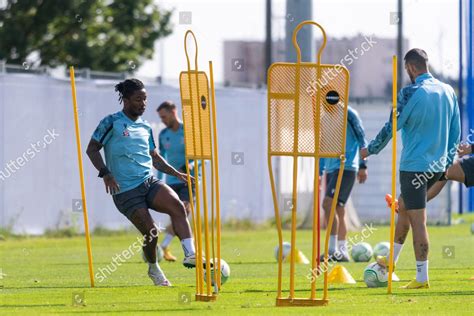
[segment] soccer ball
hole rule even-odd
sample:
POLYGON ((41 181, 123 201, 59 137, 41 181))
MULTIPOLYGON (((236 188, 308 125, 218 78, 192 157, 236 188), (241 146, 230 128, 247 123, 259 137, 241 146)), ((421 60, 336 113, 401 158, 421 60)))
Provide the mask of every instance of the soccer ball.
POLYGON ((376 257, 379 256, 388 256, 390 251, 390 244, 387 242, 380 242, 375 246, 373 251, 374 253, 374 259, 378 258, 376 257))
MULTIPOLYGON (((227 263, 227 262, 222 259, 220 260, 221 280, 221 285, 225 283, 227 283, 226 282, 230 276, 230 267, 227 263)), ((217 269, 217 258, 211 259, 211 261, 213 265, 213 267, 211 267, 211 277, 210 275, 211 281, 211 285, 214 286, 215 284, 215 277, 214 270, 217 269)), ((207 282, 206 269, 205 271, 204 269, 204 279, 207 284, 207 282)))
MULTIPOLYGON (((282 243, 283 247, 282 256, 282 260, 284 261, 286 257, 290 254, 291 248, 291 244, 288 242, 284 242, 282 243)), ((279 246, 278 246, 276 247, 275 248, 275 258, 278 263, 279 255, 279 246)))
POLYGON ((355 262, 368 262, 372 256, 373 252, 371 245, 365 242, 360 242, 353 246, 351 250, 351 256, 355 262))
POLYGON ((365 268, 364 273, 364 281, 369 288, 382 287, 386 287, 388 283, 388 273, 386 269, 378 264, 379 263, 375 262, 370 264, 365 268))
MULTIPOLYGON (((163 260, 163 255, 164 257, 163 251, 161 247, 162 246, 157 245, 156 249, 156 253, 157 261, 160 262, 163 260)), ((142 249, 142 258, 145 263, 149 263, 148 262, 142 249)))

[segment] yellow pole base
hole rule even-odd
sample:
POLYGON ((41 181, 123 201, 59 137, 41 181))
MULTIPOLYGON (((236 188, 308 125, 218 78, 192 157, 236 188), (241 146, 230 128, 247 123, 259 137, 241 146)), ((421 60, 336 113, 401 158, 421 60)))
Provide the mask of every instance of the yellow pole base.
POLYGON ((277 298, 276 301, 276 306, 279 307, 295 307, 316 306, 324 306, 328 305, 329 300, 325 299, 321 299, 299 298, 277 298))
POLYGON ((196 294, 195 296, 195 300, 198 301, 208 302, 211 301, 216 301, 217 297, 216 295, 212 294, 213 295, 196 294))

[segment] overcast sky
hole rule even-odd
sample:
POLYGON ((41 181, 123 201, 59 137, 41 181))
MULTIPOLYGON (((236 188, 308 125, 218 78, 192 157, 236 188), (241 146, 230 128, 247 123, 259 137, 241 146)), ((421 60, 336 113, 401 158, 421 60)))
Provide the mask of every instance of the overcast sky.
MULTIPOLYGON (((223 63, 228 61, 223 60, 223 41, 228 40, 265 40, 265 0, 155 0, 158 5, 167 9, 174 9, 173 20, 174 28, 172 34, 158 43, 153 60, 147 62, 139 69, 138 76, 155 77, 161 74, 165 80, 175 81, 186 66, 183 45, 184 32, 188 29, 192 29, 196 35, 199 43, 199 62, 202 68, 207 67, 207 61, 211 59, 214 63, 215 82, 223 82, 223 63), (192 13, 192 25, 179 25, 179 11, 188 11, 192 13)), ((458 0, 404 0, 404 36, 409 39, 410 47, 420 47, 427 51, 432 65, 439 71, 451 76, 457 76, 458 66, 458 0)), ((396 25, 390 24, 390 13, 397 11, 397 0, 313 0, 313 20, 323 25, 329 37, 353 36, 359 33, 381 37, 396 38, 396 25)), ((285 10, 286 0, 273 0, 273 39, 284 37, 285 10)), ((319 34, 315 30, 314 35, 319 34)))

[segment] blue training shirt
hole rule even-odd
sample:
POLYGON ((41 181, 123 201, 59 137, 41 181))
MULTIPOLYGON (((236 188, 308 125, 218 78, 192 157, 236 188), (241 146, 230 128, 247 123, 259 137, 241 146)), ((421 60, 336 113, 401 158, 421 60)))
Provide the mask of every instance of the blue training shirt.
MULTIPOLYGON (((452 87, 436 79, 429 73, 424 73, 416 78, 415 83, 405 87, 399 92, 397 108, 397 130, 402 130, 402 140, 403 146, 400 163, 400 171, 417 172, 442 172, 452 164, 460 137, 460 117, 457 98, 452 87)), ((386 146, 392 136, 392 121, 391 116, 389 120, 368 147, 369 154, 377 154, 386 146)))
POLYGON ((100 122, 93 134, 92 138, 104 146, 106 165, 111 172, 120 187, 119 194, 128 191, 137 187, 152 175, 152 160, 150 152, 156 148, 153 138, 152 129, 148 122, 139 117, 136 121, 132 120, 121 111, 116 113, 109 115, 100 122))
MULTIPOLYGON (((359 166, 365 166, 365 161, 360 161, 359 156, 359 152, 360 148, 364 148, 368 145, 365 136, 365 132, 357 112, 352 107, 348 106, 346 137, 346 160, 344 170, 358 171, 359 166)), ((322 166, 321 170, 325 169, 328 174, 340 168, 340 159, 336 158, 324 158, 322 162, 322 166)))
MULTIPOLYGON (((180 121, 178 130, 174 131, 170 128, 166 128, 162 130, 159 134, 159 152, 162 157, 172 166, 177 170, 186 173, 185 153, 184 134, 184 130, 183 125, 180 121)), ((166 175, 158 171, 158 178, 162 180, 165 178, 165 182, 170 185, 171 184, 181 184, 184 182, 173 176, 166 175)))

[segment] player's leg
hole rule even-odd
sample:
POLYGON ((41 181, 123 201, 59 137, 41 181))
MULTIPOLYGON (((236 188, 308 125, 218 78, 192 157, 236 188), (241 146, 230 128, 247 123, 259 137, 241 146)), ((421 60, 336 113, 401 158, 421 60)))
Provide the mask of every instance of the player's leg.
POLYGON ((136 188, 113 196, 113 200, 118 210, 130 220, 143 236, 143 251, 148 262, 149 267, 148 272, 149 277, 151 278, 155 285, 166 286, 170 286, 171 285, 165 276, 156 259, 156 245, 159 232, 152 219, 148 210, 146 199, 146 193, 148 190, 148 180, 136 188))
MULTIPOLYGON (((331 210, 331 206, 332 206, 336 183, 338 170, 326 174, 326 190, 322 205, 325 215, 326 225, 328 225, 331 210)), ((329 250, 329 256, 333 255, 337 249, 337 239, 338 221, 338 217, 336 213, 331 227, 327 227, 327 229, 330 229, 329 250)))
MULTIPOLYGON (((394 250, 393 252, 394 256, 394 260, 395 267, 397 263, 402 249, 408 234, 410 230, 410 222, 406 208, 403 195, 401 194, 398 199, 398 215, 396 224, 395 228, 394 239, 394 250)), ((390 256, 379 256, 375 259, 381 266, 388 267, 388 263, 390 262, 390 256)), ((405 181, 406 176, 401 174, 404 172, 400 172, 400 179, 401 185, 405 185, 410 180, 405 181), (403 181, 401 180, 403 176, 403 181)))
MULTIPOLYGON (((345 217, 344 219, 345 212, 344 208, 352 190, 356 176, 356 172, 351 170, 345 170, 342 175, 341 184, 338 197, 333 224, 331 228, 331 231, 329 243, 329 254, 335 254, 336 261, 349 261, 349 256, 346 247, 346 241, 345 236, 347 233, 345 226, 345 217), (344 225, 342 229, 343 237, 338 239, 338 235, 341 225, 344 225)), ((337 170, 326 175, 327 182, 326 189, 326 195, 323 201, 323 207, 326 219, 328 222, 335 192, 339 170, 337 170)))
POLYGON ((345 206, 349 198, 353 188, 356 178, 356 171, 350 170, 345 170, 342 177, 341 185, 338 198, 338 202, 336 206, 336 213, 338 217, 338 251, 341 255, 341 261, 349 261, 349 254, 347 248, 347 242, 346 240, 347 236, 346 217, 345 206))
POLYGON ((398 216, 396 225, 395 229, 394 240, 394 262, 396 266, 398 260, 405 241, 407 236, 410 229, 410 224, 408 216, 403 197, 399 196, 398 204, 399 208, 398 216))
POLYGON ((156 211, 167 214, 170 216, 172 226, 174 231, 180 240, 184 253, 185 257, 183 261, 183 265, 188 268, 195 267, 195 251, 194 240, 192 237, 191 228, 186 215, 186 211, 183 204, 179 199, 176 193, 166 185, 155 179, 150 185, 150 189, 147 198, 148 206, 156 211))
MULTIPOLYGON (((337 249, 337 239, 338 221, 338 217, 336 213, 331 227, 327 227, 327 229, 330 229, 329 252, 329 254, 334 254, 337 249)), ((325 213, 326 225, 328 225, 332 202, 333 201, 332 197, 330 197, 326 195, 323 200, 322 206, 323 206, 324 213, 325 213)))
POLYGON ((349 256, 347 248, 347 229, 345 217, 345 206, 339 205, 339 202, 336 207, 336 214, 338 218, 338 229, 337 234, 338 238, 337 245, 338 250, 348 262, 349 260, 349 256))
POLYGON ((418 209, 414 210, 409 210, 408 213, 412 230, 414 251, 416 259, 416 268, 417 266, 416 281, 419 283, 423 283, 428 282, 428 262, 429 244, 429 240, 427 228, 426 223, 426 209, 418 209))
MULTIPOLYGON (((172 240, 176 235, 171 224, 166 227, 166 234, 160 245, 163 250, 163 256, 165 260, 172 262, 176 261, 176 257, 172 254, 169 246, 172 240)), ((179 198, 183 202, 186 212, 188 218, 191 211, 191 206, 189 202, 189 195, 188 188, 187 184, 181 184, 170 185, 170 188, 177 193, 179 198)))
POLYGON ((154 283, 155 285, 164 286, 171 286, 171 283, 166 278, 157 261, 156 254, 156 248, 159 232, 147 208, 138 208, 129 217, 129 219, 134 225, 143 235, 143 251, 148 262, 149 267, 148 274, 154 283))
POLYGON ((171 223, 166 226, 165 231, 165 236, 162 241, 160 245, 163 251, 163 258, 167 261, 173 262, 177 260, 177 258, 171 253, 170 248, 169 246, 172 240, 175 236, 175 234, 171 223))
POLYGON ((345 215, 346 211, 345 210, 345 206, 340 206, 342 205, 337 204, 336 209, 336 213, 339 220, 338 227, 337 236, 338 234, 338 241, 342 240, 346 240, 347 236, 347 228, 345 219, 345 215))
POLYGON ((467 158, 469 159, 465 159, 458 161, 456 161, 451 167, 450 166, 446 172, 446 177, 448 180, 452 180, 466 184, 467 187, 468 185, 466 180, 471 180, 468 178, 470 177, 465 178, 469 175, 466 171, 474 170, 474 159, 472 158, 467 158))
POLYGON ((447 182, 446 180, 442 181, 439 181, 436 183, 428 190, 427 195, 427 201, 429 201, 436 197, 441 191, 443 189, 447 182))
POLYGON ((414 251, 416 259, 416 279, 407 284, 404 288, 408 289, 429 288, 428 265, 429 239, 426 223, 426 210, 427 192, 441 177, 443 173, 437 173, 425 172, 423 173, 411 173, 401 181, 404 185, 402 191, 405 198, 405 205, 412 230, 414 251), (407 186, 407 179, 411 185, 407 186))

